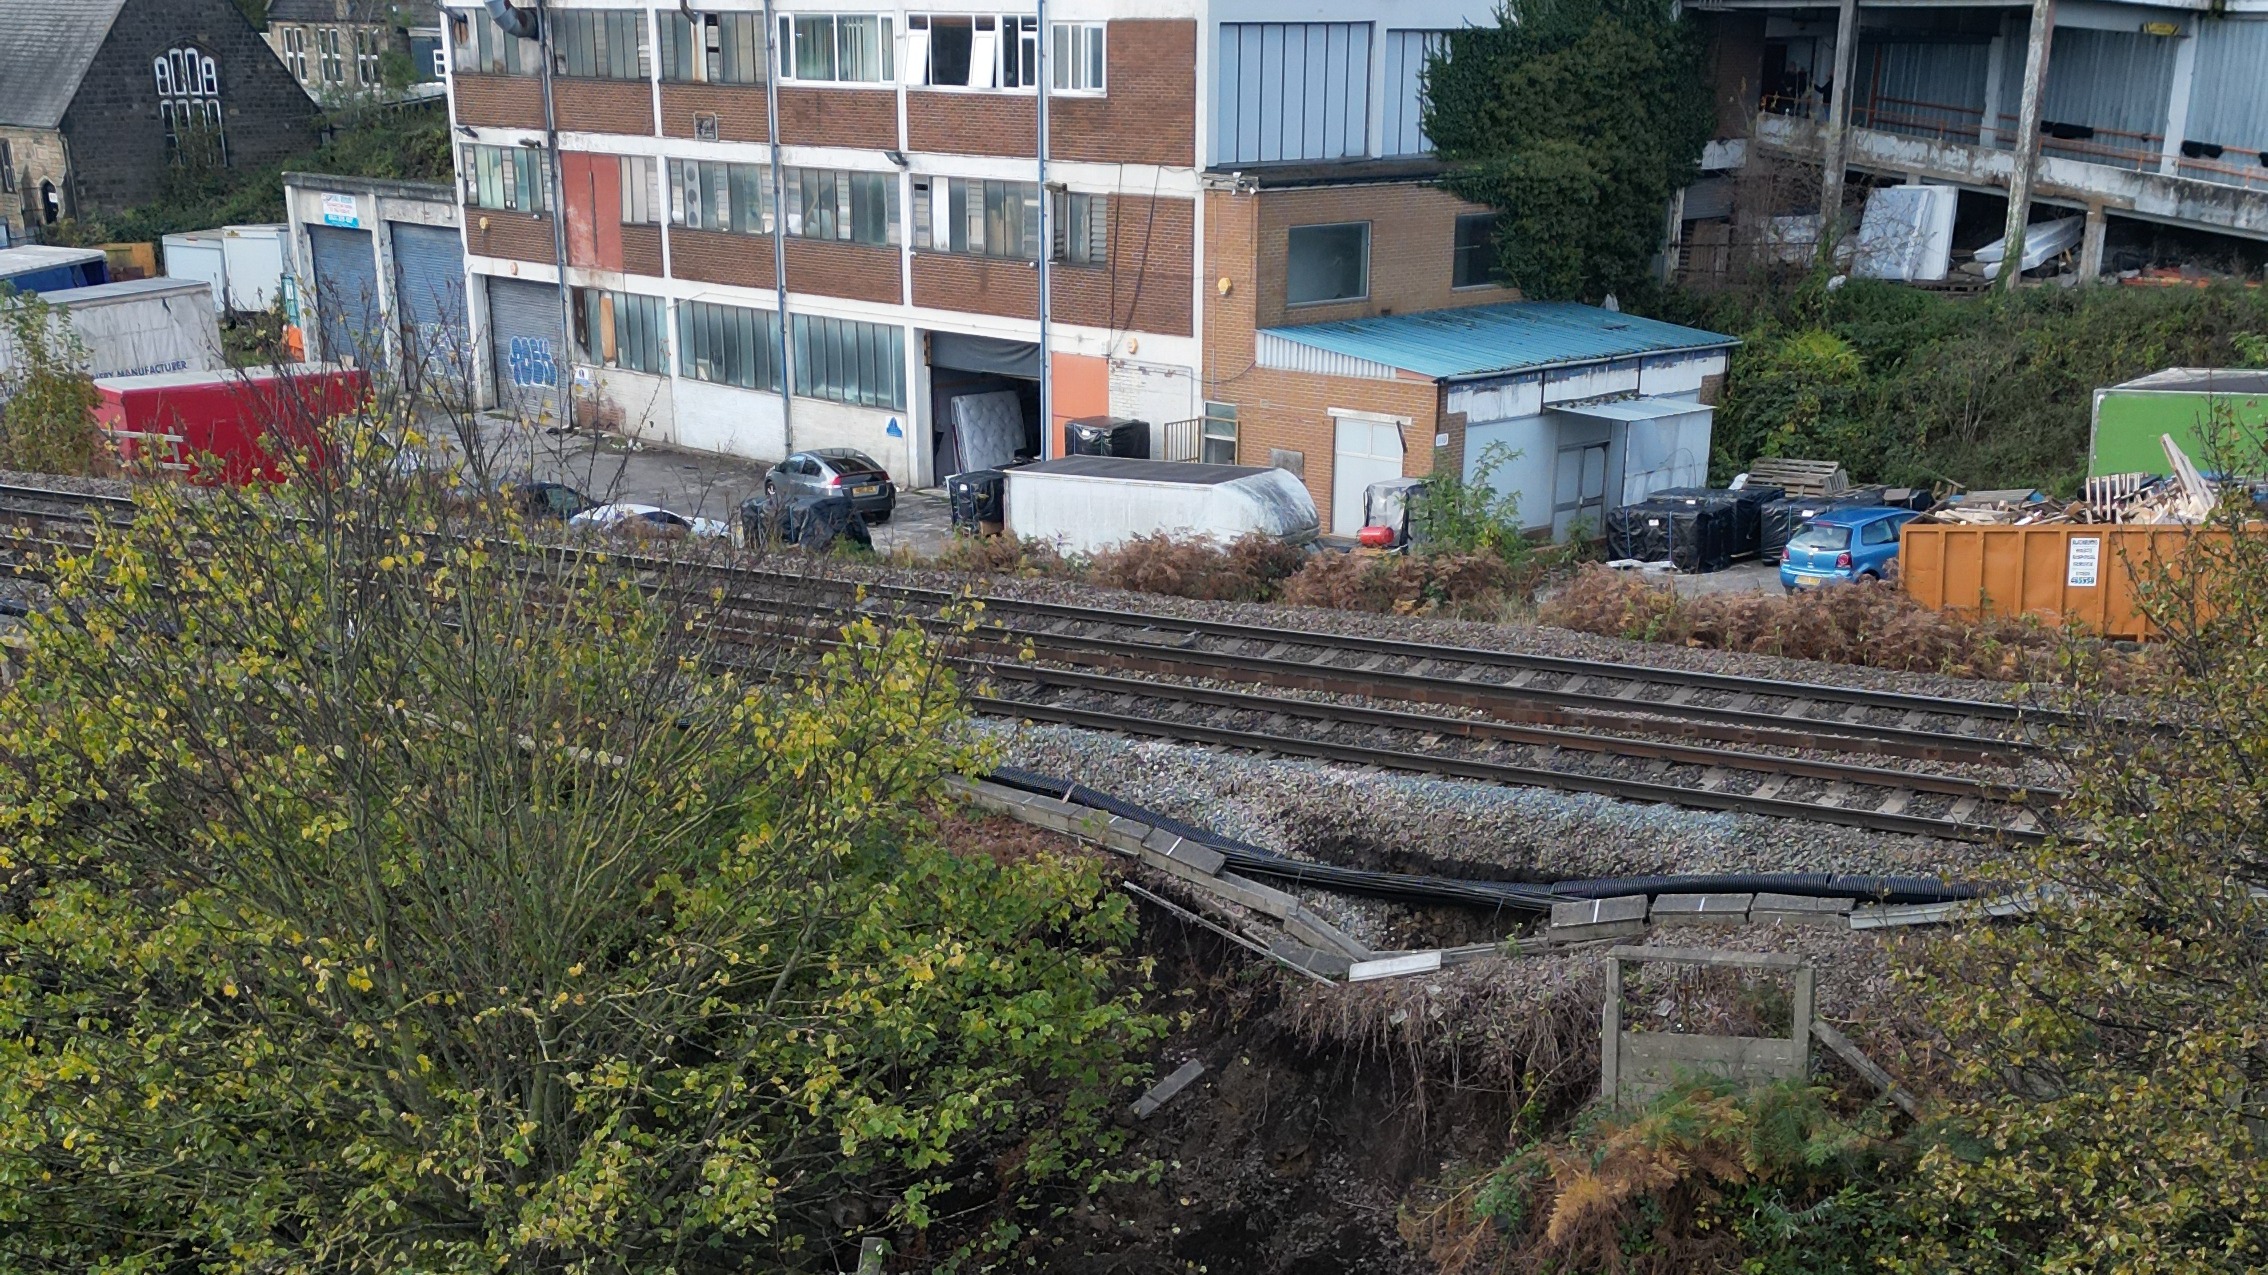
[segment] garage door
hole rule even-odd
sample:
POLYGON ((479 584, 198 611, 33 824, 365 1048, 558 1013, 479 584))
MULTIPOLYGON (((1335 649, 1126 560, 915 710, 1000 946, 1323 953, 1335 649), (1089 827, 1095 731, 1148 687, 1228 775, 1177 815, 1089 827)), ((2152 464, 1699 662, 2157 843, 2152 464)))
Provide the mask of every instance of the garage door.
POLYGON ((490 277, 487 282, 492 366, 499 410, 532 420, 557 418, 555 391, 561 333, 562 311, 556 286, 498 277, 490 277))
POLYGON ((464 265, 460 235, 455 228, 395 223, 390 226, 396 275, 397 306, 408 363, 428 376, 460 381, 469 377, 471 361, 468 355, 464 265))
POLYGON ((1364 522, 1364 496, 1370 484, 1403 477, 1403 451, 1400 420, 1379 416, 1336 413, 1331 516, 1331 534, 1351 536, 1358 533, 1364 522))
POLYGON ((380 294, 372 235, 369 231, 310 226, 320 353, 326 360, 348 360, 367 366, 382 359, 380 294))

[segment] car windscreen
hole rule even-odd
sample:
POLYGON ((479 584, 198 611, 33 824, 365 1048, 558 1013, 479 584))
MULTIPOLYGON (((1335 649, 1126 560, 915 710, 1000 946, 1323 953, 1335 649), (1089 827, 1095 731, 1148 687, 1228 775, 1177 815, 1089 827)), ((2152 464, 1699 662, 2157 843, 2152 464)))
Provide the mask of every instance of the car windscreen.
POLYGON ((871 458, 861 453, 847 451, 822 453, 823 459, 837 473, 846 475, 884 472, 883 467, 871 458))
POLYGON ((1813 524, 1804 528, 1788 542, 1790 547, 1811 550, 1841 551, 1849 548, 1851 540, 1850 528, 1843 526, 1813 524))

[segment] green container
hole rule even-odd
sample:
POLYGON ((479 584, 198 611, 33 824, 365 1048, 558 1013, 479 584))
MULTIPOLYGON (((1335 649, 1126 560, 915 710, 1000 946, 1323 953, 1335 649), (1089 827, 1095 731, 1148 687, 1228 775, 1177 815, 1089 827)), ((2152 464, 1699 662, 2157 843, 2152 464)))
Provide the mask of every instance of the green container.
POLYGON ((2268 371, 2176 368, 2095 392, 2088 476, 2134 473, 2168 475, 2172 472, 2159 439, 2168 434, 2201 470, 2215 471, 2224 465, 2207 457, 2204 440, 2207 423, 2222 414, 2237 427, 2230 440, 2243 467, 2256 473, 2268 468, 2268 371))

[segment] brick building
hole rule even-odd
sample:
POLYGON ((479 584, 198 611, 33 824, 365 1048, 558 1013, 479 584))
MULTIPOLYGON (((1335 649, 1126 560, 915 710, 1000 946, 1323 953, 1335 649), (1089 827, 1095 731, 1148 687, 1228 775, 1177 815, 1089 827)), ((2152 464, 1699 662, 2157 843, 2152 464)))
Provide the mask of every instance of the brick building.
POLYGON ((128 209, 160 195, 172 171, 189 165, 255 169, 314 146, 315 108, 230 0, 12 0, 0 40, 0 202, 0 220, 11 240, 36 236, 37 229, 65 218, 128 209))
MULTIPOLYGON (((1440 393, 1357 375, 1342 385, 1256 359, 1267 330, 1518 300, 1491 280, 1488 212, 1441 193, 1420 121, 1420 73, 1445 29, 1493 20, 1493 0, 1409 0, 1387 16, 1358 0, 1202 5, 1190 0, 1054 0, 1044 33, 1027 5, 1014 12, 834 6, 779 0, 770 31, 757 5, 630 8, 554 3, 555 89, 571 320, 562 321, 536 48, 503 35, 482 8, 446 9, 475 343, 499 402, 549 412, 559 357, 573 360, 574 411, 668 442, 766 458, 813 446, 857 445, 918 486, 961 468, 966 436, 1018 420, 1028 447, 1042 444, 1037 379, 1045 357, 1055 421, 1102 413, 1152 422, 1152 455, 1297 468, 1328 514, 1334 476, 1364 468, 1334 463, 1337 420, 1375 418, 1408 434, 1437 417, 1440 393), (1040 243, 1034 78, 1039 44, 1047 41, 1050 243, 1040 243), (1051 261, 1049 350, 1039 350, 1037 258, 1051 261)), ((1429 473, 1437 451, 1426 439, 1395 449, 1397 472, 1429 473)))

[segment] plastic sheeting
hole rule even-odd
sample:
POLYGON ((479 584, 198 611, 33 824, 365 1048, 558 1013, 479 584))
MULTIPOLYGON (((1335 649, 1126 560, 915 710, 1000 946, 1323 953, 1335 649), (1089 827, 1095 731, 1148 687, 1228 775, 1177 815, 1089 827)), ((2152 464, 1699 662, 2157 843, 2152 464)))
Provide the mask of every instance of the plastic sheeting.
POLYGON ((1949 273, 1958 190, 1950 186, 1907 185, 1874 189, 1867 199, 1860 224, 1852 274, 1861 277, 1913 282, 1945 280, 1949 273))
POLYGON ((1012 390, 987 393, 962 395, 952 399, 951 408, 958 472, 1003 468, 1013 464, 1026 438, 1020 397, 1012 390))

